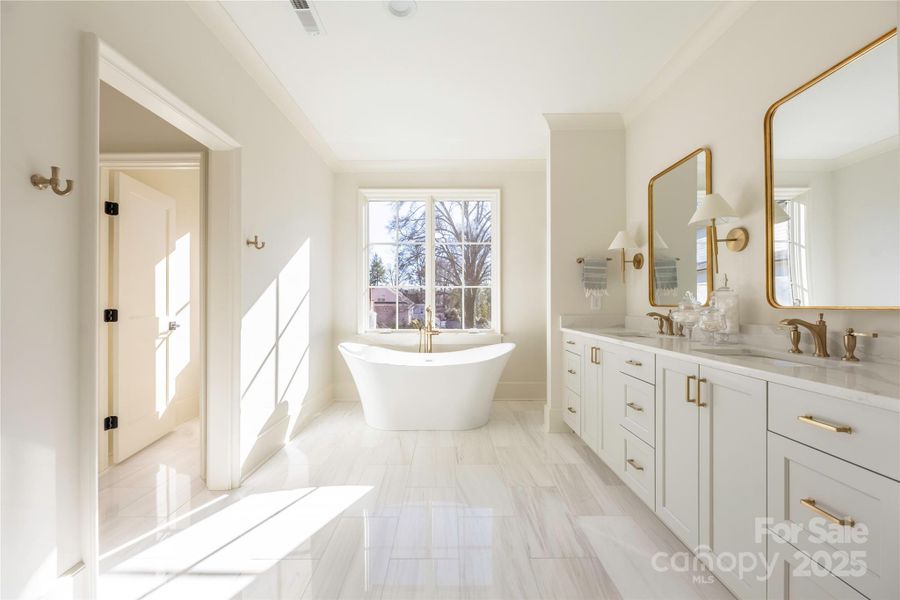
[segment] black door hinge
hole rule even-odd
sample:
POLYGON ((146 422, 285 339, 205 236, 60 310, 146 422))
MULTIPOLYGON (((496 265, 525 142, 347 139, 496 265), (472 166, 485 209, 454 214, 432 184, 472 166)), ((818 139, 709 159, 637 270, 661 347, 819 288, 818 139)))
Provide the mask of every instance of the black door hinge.
POLYGON ((104 426, 104 431, 118 428, 118 416, 109 416, 104 418, 103 424, 104 426))
POLYGON ((103 320, 108 323, 113 322, 118 322, 118 309, 105 309, 103 312, 103 320))
POLYGON ((104 205, 104 210, 105 214, 111 216, 115 216, 119 215, 119 203, 116 202, 106 201, 104 205))

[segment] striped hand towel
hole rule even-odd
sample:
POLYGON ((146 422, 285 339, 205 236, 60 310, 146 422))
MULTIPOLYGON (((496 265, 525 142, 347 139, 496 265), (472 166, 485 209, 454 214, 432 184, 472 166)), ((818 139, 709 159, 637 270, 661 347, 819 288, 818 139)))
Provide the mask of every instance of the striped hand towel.
POLYGON ((673 256, 654 256, 654 285, 656 290, 659 290, 665 294, 677 294, 678 286, 677 261, 673 256))
POLYGON ((608 295, 607 286, 607 260, 604 258, 584 258, 582 265, 582 280, 585 295, 590 301, 592 311, 601 309, 601 297, 608 295))

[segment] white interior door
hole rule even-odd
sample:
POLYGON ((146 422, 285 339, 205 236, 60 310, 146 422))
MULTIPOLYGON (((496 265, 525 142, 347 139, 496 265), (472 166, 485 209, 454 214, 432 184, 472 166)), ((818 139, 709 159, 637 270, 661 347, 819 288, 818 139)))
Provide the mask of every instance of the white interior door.
POLYGON ((122 461, 173 429, 175 424, 175 413, 172 403, 175 392, 174 378, 170 372, 170 335, 178 325, 172 315, 175 307, 171 306, 171 255, 175 249, 176 203, 174 199, 122 173, 114 173, 112 183, 112 197, 119 205, 119 215, 111 220, 110 271, 111 306, 118 309, 118 323, 111 324, 112 330, 110 355, 111 401, 112 415, 118 416, 118 428, 112 431, 112 455, 114 463, 122 461))

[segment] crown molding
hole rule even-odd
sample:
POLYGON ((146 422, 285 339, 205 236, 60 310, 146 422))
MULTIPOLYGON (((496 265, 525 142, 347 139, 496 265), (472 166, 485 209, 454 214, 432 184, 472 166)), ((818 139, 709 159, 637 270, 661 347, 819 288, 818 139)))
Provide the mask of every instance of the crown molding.
POLYGON ((707 19, 672 56, 651 80, 629 104, 623 115, 626 127, 659 97, 682 75, 755 4, 756 0, 748 1, 722 2, 707 19))
POLYGON ((373 160, 339 161, 336 168, 336 173, 467 173, 546 172, 546 159, 486 159, 484 160, 373 160))
POLYGON ((543 115, 550 131, 607 131, 624 129, 624 122, 621 113, 544 113, 543 115))
POLYGON ((271 70, 219 1, 189 0, 187 3, 196 15, 229 51, 260 87, 263 92, 295 127, 330 169, 337 170, 338 161, 333 151, 279 79, 271 70))

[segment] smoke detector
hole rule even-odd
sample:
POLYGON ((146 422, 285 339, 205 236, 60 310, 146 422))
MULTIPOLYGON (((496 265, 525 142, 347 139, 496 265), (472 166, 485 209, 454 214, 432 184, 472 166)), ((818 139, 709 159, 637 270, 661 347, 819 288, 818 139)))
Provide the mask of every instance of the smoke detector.
POLYGON ((389 0, 385 2, 386 9, 394 16, 398 18, 407 18, 413 16, 417 9, 417 3, 413 0, 389 0))
POLYGON ((317 36, 326 33, 318 15, 313 7, 308 0, 289 0, 305 31, 312 36, 317 36))

